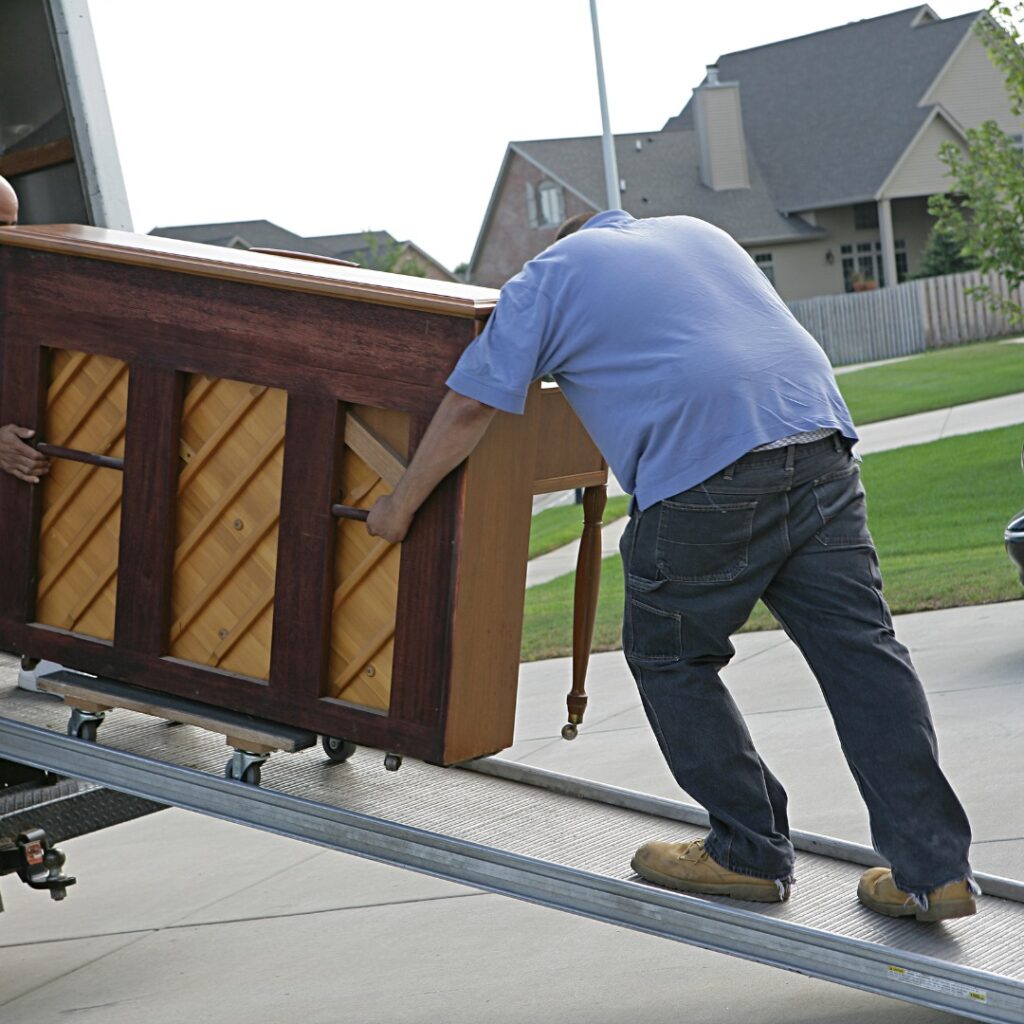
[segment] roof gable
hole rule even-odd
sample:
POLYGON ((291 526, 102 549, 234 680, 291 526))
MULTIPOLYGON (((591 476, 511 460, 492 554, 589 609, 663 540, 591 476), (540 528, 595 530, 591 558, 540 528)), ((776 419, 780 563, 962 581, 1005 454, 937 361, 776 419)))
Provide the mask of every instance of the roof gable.
POLYGON ((950 141, 963 143, 963 132, 952 118, 939 107, 933 107, 924 124, 879 189, 879 198, 896 198, 904 196, 928 195, 944 191, 949 188, 948 167, 939 159, 940 145, 950 141))

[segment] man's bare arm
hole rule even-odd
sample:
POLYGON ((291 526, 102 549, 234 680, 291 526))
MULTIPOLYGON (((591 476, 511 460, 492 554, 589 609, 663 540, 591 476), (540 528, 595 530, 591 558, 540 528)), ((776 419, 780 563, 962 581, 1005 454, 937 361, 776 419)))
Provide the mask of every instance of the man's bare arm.
POLYGON ((492 407, 449 390, 439 406, 411 462, 391 495, 380 498, 371 509, 367 523, 368 532, 394 543, 401 542, 408 531, 415 513, 441 480, 473 451, 487 429, 496 411, 492 407))

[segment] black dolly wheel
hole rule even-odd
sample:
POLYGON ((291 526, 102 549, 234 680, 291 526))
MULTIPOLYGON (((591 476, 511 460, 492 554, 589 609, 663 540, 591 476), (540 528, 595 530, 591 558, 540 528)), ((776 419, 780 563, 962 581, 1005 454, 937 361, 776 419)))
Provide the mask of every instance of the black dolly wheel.
POLYGON ((234 773, 234 759, 229 759, 226 765, 224 774, 226 778, 232 779, 255 786, 260 786, 262 777, 261 766, 259 763, 250 764, 245 768, 240 777, 234 773))
POLYGON ((398 771, 402 764, 402 756, 394 753, 389 753, 385 755, 384 766, 387 771, 394 772, 398 771))
POLYGON ((347 761, 357 749, 355 744, 342 738, 324 735, 321 740, 321 745, 325 754, 332 762, 339 763, 347 761))
POLYGON ((69 723, 68 730, 68 735, 82 740, 88 742, 96 742, 98 732, 99 722, 92 720, 69 723))

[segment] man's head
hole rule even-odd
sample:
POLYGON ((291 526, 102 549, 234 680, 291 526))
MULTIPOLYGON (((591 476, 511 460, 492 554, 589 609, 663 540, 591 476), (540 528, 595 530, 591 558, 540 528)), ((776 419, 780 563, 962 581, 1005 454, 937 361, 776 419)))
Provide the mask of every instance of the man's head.
POLYGON ((556 233, 555 242, 579 230, 593 215, 593 213, 580 213, 567 218, 560 226, 556 233))
POLYGON ((17 222, 19 202, 16 194, 13 188, 6 179, 0 176, 0 225, 13 224, 17 222))

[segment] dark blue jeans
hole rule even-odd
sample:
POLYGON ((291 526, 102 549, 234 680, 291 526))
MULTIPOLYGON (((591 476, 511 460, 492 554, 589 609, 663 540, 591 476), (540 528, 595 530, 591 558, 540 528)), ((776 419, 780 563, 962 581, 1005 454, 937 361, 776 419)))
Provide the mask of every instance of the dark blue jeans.
POLYGON ((656 737, 677 782, 710 812, 711 829, 705 846, 715 861, 737 872, 781 880, 791 879, 795 855, 789 838, 786 791, 757 754, 740 713, 718 674, 735 653, 729 637, 745 623, 758 598, 763 598, 807 660, 824 694, 847 760, 869 812, 873 843, 893 867, 896 884, 915 895, 969 876, 970 829, 966 815, 939 766, 935 738, 926 699, 906 648, 896 640, 866 519, 865 499, 857 464, 838 435, 822 441, 748 455, 702 484, 634 515, 620 543, 626 579, 623 647, 656 737))

